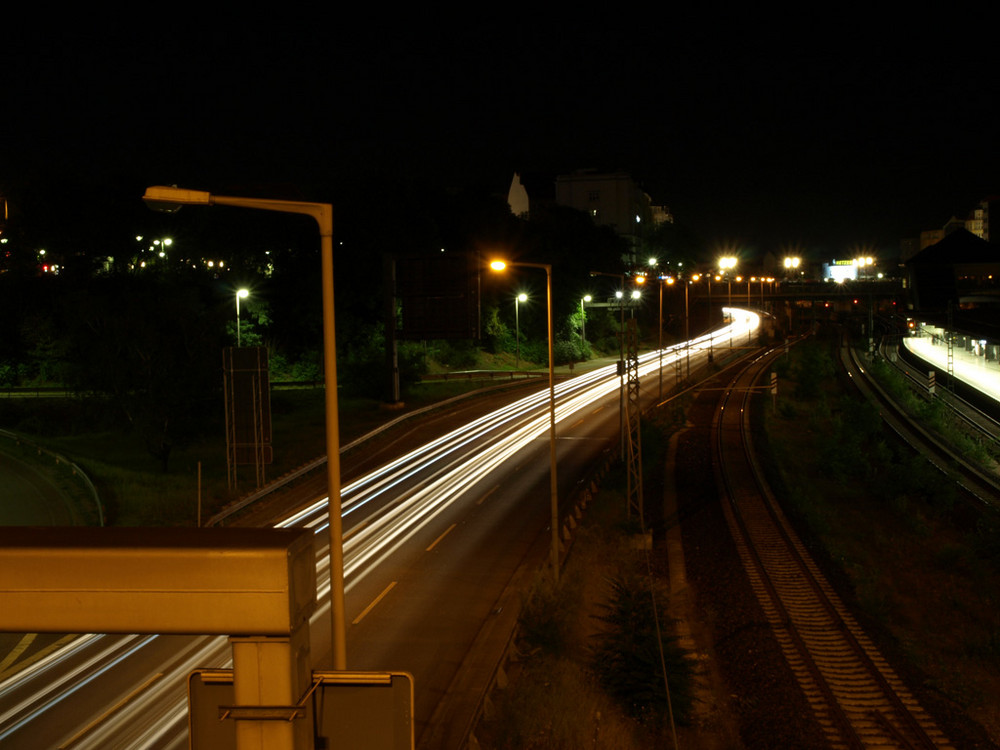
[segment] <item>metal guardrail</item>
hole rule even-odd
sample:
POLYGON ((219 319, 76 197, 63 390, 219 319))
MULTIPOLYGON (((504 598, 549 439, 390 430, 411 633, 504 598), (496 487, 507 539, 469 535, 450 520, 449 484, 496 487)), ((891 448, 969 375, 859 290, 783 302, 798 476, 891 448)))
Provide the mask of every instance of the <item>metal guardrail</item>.
POLYGON ((0 389, 0 398, 34 398, 53 397, 62 398, 71 396, 72 392, 68 389, 62 386, 7 386, 0 389))
MULTIPOLYGON (((325 465, 328 457, 323 455, 296 469, 292 470, 257 490, 227 505, 205 522, 204 526, 216 526, 248 507, 261 498, 325 465)), ((341 455, 382 432, 391 428, 400 423, 425 413, 445 407, 455 402, 480 394, 485 390, 502 386, 494 386, 463 393, 403 414, 379 426, 373 430, 349 443, 342 445, 339 450, 341 455)))
POLYGON ((104 526, 105 522, 102 503, 96 488, 85 472, 75 463, 64 456, 34 442, 16 433, 0 429, 0 438, 11 441, 23 452, 25 448, 30 448, 36 455, 44 457, 52 461, 52 466, 58 470, 61 467, 65 468, 72 480, 79 484, 85 494, 93 501, 97 514, 99 526, 104 526))
MULTIPOLYGON (((849 345, 841 348, 840 358, 849 359, 852 366, 859 368, 865 383, 863 390, 868 389, 875 398, 888 407, 888 411, 895 414, 900 424, 893 426, 892 421, 885 413, 882 417, 900 437, 920 452, 925 454, 934 464, 947 473, 945 465, 931 456, 943 457, 963 474, 966 480, 960 483, 983 503, 991 504, 1000 492, 1000 481, 995 474, 987 473, 980 465, 970 462, 940 435, 924 425, 910 414, 889 394, 861 361, 864 355, 849 345)), ((912 382, 910 388, 915 388, 912 382)))
POLYGON ((547 377, 548 372, 539 370, 533 371, 514 370, 510 371, 502 370, 468 370, 422 375, 421 381, 475 380, 479 379, 486 380, 496 380, 501 379, 508 380, 547 377))
MULTIPOLYGON (((915 393, 926 400, 936 397, 949 412, 982 439, 994 442, 1000 441, 1000 423, 995 419, 947 388, 937 387, 932 393, 929 379, 921 373, 914 373, 912 367, 904 367, 899 356, 890 355, 901 346, 901 342, 893 342, 883 338, 878 349, 884 361, 894 368, 908 383, 915 393)), ((912 355, 920 360, 919 355, 912 355)), ((934 366, 928 362, 927 366, 934 366)))

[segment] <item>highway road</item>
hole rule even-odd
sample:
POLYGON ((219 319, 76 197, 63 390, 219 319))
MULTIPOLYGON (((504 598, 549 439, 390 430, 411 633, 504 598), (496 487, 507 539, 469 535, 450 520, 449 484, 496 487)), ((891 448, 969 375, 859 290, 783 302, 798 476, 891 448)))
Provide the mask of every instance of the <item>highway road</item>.
MULTIPOLYGON (((471 644, 519 567, 537 560, 540 569, 547 555, 549 512, 548 391, 547 387, 455 430, 348 483, 342 487, 349 669, 406 671, 414 676, 416 734, 418 739, 460 669, 471 644)), ((225 637, 81 635, 0 684, 0 748, 182 748, 188 745, 186 678, 194 669, 228 666, 231 650, 225 637)), ((559 383, 556 390, 559 495, 563 500, 619 433, 619 380, 612 365, 559 383)), ((311 622, 313 669, 329 668, 329 577, 326 532, 327 510, 324 496, 278 524, 315 530, 319 607, 311 622)), ((681 346, 639 357, 642 404, 656 400, 660 361, 664 367, 664 384, 673 383, 675 358, 690 356, 693 369, 706 359, 710 339, 700 336, 688 350, 681 346)), ((713 333, 711 347, 728 347, 731 336, 740 346, 760 323, 756 314, 737 310, 733 324, 713 333)))
POLYGON ((42 471, 13 455, 0 451, 0 475, 3 479, 3 496, 0 505, 0 525, 23 526, 33 525, 42 526, 72 526, 81 524, 80 515, 53 480, 42 471))

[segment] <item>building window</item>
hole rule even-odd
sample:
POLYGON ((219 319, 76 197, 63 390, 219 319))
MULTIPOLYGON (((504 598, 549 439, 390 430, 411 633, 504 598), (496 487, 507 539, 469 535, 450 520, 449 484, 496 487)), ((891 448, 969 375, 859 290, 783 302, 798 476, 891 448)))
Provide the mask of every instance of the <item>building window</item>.
POLYGON ((588 192, 588 201, 595 202, 600 200, 600 192, 597 190, 592 190, 588 192))

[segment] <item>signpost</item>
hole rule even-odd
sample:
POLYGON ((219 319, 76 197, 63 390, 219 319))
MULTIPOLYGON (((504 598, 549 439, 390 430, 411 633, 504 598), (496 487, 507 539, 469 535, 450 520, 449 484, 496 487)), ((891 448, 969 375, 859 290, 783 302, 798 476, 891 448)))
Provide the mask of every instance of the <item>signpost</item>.
POLYGON ((316 559, 312 529, 50 528, 15 527, 0 530, 0 632, 109 633, 228 635, 232 646, 233 670, 197 670, 189 679, 191 747, 227 750, 308 750, 333 747, 355 747, 376 750, 413 750, 414 742, 412 677, 402 672, 312 672, 309 648, 309 622, 316 606, 316 559), (319 744, 321 738, 335 738, 335 743, 319 744))
MULTIPOLYGON (((314 728, 317 749, 338 747, 371 750, 413 750, 415 743, 413 716, 414 696, 412 676, 401 672, 313 672, 312 687, 296 708, 296 714, 273 712, 272 721, 299 720, 314 728)), ((222 669, 193 671, 188 684, 190 750, 237 750, 234 698, 233 670, 222 669)))

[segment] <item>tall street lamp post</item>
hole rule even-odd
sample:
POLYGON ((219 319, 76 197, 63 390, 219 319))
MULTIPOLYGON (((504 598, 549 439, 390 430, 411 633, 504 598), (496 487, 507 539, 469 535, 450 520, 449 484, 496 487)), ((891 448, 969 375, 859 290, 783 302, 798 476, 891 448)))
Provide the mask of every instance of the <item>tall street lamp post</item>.
POLYGON ((587 359, 586 336, 586 322, 585 303, 592 301, 592 296, 588 294, 581 299, 581 319, 582 341, 582 350, 581 354, 583 359, 587 359))
POLYGON ((665 277, 660 274, 659 303, 658 338, 659 358, 659 399, 663 397, 662 384, 663 377, 662 372, 663 350, 663 288, 665 284, 672 285, 676 282, 673 277, 665 277))
POLYGON ((783 263, 785 270, 786 279, 791 278, 797 275, 798 269, 801 263, 801 258, 794 256, 784 258, 783 263))
POLYGON ((333 669, 341 671, 346 670, 346 638, 343 557, 343 542, 337 390, 333 272, 332 227, 332 208, 331 204, 214 195, 209 192, 171 187, 156 186, 147 188, 143 198, 151 208, 176 212, 181 205, 221 205, 311 216, 318 224, 321 243, 322 302, 323 312, 327 469, 329 520, 329 537, 333 669))
POLYGON ((621 289, 615 292, 619 302, 620 320, 619 340, 620 344, 620 357, 618 363, 618 368, 620 383, 620 400, 619 398, 621 455, 624 456, 625 452, 624 409, 625 387, 624 330, 624 313, 625 299, 624 295, 625 279, 625 274, 619 274, 596 271, 591 271, 590 276, 607 276, 620 279, 621 289))
POLYGON ((249 297, 249 290, 245 288, 239 288, 235 294, 236 314, 237 347, 241 347, 241 335, 240 312, 240 299, 249 297))
POLYGON ((519 332, 519 303, 527 300, 527 294, 521 293, 515 296, 515 311, 516 333, 516 369, 520 368, 519 361, 520 357, 519 352, 519 343, 520 339, 519 332))
POLYGON ((551 546, 550 553, 550 561, 554 580, 559 581, 559 543, 556 432, 554 381, 554 345, 552 290, 552 276, 551 265, 525 262, 506 262, 502 260, 494 260, 489 263, 491 269, 499 272, 510 266, 517 266, 544 269, 546 273, 547 291, 549 398, 550 505, 551 546))
POLYGON ((713 357, 714 333, 712 320, 711 291, 712 276, 711 272, 707 276, 708 302, 708 316, 710 340, 709 353, 708 358, 709 362, 713 362, 713 357))
POLYGON ((686 374, 686 378, 690 379, 690 342, 689 319, 689 292, 690 280, 685 279, 684 283, 685 299, 685 316, 684 320, 685 330, 685 342, 686 374))
MULTIPOLYGON (((724 256, 719 259, 719 269, 725 277, 727 281, 727 305, 731 310, 732 304, 732 273, 737 266, 738 260, 736 256, 724 256)), ((730 331, 729 340, 730 349, 733 345, 733 338, 730 331)), ((733 319, 731 311, 729 314, 730 323, 733 319)))

